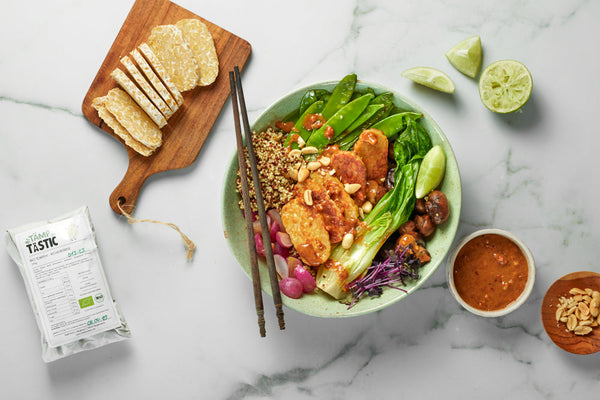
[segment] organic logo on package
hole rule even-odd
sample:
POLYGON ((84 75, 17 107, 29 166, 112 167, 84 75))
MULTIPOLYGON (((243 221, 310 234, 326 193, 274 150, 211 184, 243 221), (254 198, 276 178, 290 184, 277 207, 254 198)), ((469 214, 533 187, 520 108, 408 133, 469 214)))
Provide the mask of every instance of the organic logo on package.
POLYGON ((27 236, 25 240, 25 244, 29 251, 29 255, 46 249, 48 249, 58 245, 57 237, 49 231, 45 231, 43 232, 36 232, 31 235, 27 236))
POLYGON ((79 299, 79 304, 81 309, 94 305, 94 301, 92 297, 93 296, 89 296, 81 299, 79 299))

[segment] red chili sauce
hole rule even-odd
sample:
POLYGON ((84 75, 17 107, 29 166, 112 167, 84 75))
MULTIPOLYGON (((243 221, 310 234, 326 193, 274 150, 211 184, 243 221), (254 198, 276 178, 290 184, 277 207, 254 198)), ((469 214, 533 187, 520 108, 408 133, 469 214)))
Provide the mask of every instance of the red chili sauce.
POLYGON ((512 240, 497 234, 485 234, 474 238, 464 245, 455 259, 453 273, 454 284, 459 295, 467 304, 479 310, 490 311, 502 309, 518 298, 525 288, 528 276, 528 267, 527 260, 519 247, 512 240))

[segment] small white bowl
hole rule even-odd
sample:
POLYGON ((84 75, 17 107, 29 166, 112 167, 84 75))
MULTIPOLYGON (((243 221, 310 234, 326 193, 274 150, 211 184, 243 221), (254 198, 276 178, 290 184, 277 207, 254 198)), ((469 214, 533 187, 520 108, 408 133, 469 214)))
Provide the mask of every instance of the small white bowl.
POLYGON ((447 262, 447 276, 448 286, 454 297, 462 307, 474 314, 484 317, 499 317, 511 313, 519 307, 526 301, 530 294, 534 285, 535 279, 535 261, 529 249, 520 239, 510 232, 499 229, 490 228, 479 230, 468 235, 459 242, 452 252, 447 262), (466 303, 460 296, 457 291, 454 281, 454 275, 453 273, 455 261, 458 254, 465 244, 475 238, 485 234, 496 234, 507 238, 517 245, 525 256, 528 266, 528 278, 525 286, 519 297, 502 309, 490 311, 486 311, 475 308, 466 303))

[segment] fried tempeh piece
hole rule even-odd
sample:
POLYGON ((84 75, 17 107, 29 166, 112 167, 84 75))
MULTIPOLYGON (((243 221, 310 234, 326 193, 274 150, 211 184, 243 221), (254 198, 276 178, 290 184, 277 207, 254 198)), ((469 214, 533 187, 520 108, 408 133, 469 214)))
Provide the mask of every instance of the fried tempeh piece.
POLYGON ((366 169, 366 180, 374 180, 378 182, 383 182, 387 176, 388 141, 387 137, 379 129, 369 129, 363 131, 354 145, 353 151, 360 157, 364 164, 366 169))
POLYGON ((331 250, 331 245, 328 232, 323 219, 319 213, 312 207, 306 206, 301 199, 295 197, 284 205, 281 212, 282 222, 296 250, 305 263, 312 266, 317 266, 323 263, 329 258, 331 250))
POLYGON ((329 233, 330 242, 333 244, 341 242, 346 234, 352 232, 356 225, 358 220, 358 208, 348 193, 344 192, 344 187, 338 179, 327 174, 316 172, 312 172, 310 177, 302 182, 297 183, 294 188, 294 195, 299 198, 304 198, 305 191, 310 191, 314 208, 323 218, 326 229, 329 233))
POLYGON ((338 177, 343 184, 359 184, 360 188, 351 195, 360 205, 365 200, 366 194, 366 169, 364 164, 358 156, 352 152, 348 151, 338 151, 332 156, 330 165, 335 171, 336 176, 338 177))

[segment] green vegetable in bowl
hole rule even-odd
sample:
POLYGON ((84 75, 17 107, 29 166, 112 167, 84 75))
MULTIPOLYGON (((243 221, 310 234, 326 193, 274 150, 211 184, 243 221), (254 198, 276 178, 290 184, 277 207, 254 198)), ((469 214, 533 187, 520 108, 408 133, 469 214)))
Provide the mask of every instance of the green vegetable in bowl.
POLYGON ((341 150, 350 150, 360 135, 362 131, 369 128, 374 124, 388 116, 393 108, 393 94, 390 92, 386 92, 376 96, 371 102, 370 105, 382 105, 383 107, 379 108, 372 116, 352 130, 348 129, 349 132, 338 137, 335 141, 340 147, 341 150))
POLYGON ((394 114, 383 119, 374 124, 369 128, 374 129, 378 129, 382 131, 389 139, 395 139, 395 136, 406 129, 409 120, 415 120, 421 117, 422 115, 417 113, 411 112, 404 112, 400 113, 394 114))
POLYGON ((372 263, 377 253, 389 237, 410 217, 416 200, 415 193, 416 179, 421 160, 432 146, 431 139, 423 127, 414 119, 408 119, 406 129, 394 143, 394 157, 397 164, 395 174, 395 185, 393 189, 385 194, 365 219, 352 246, 348 249, 338 246, 332 250, 330 260, 319 268, 317 275, 317 287, 337 299, 341 299, 347 295, 347 285, 363 274, 372 263))
POLYGON ((322 112, 323 117, 327 120, 331 117, 341 108, 351 100, 357 81, 357 74, 349 74, 342 79, 336 86, 333 91, 322 112))
MULTIPOLYGON (((298 133, 302 139, 306 142, 311 135, 312 132, 308 130, 304 127, 304 121, 307 116, 311 114, 318 114, 323 110, 324 104, 323 100, 318 100, 308 106, 298 119, 293 128, 292 131, 298 133)), ((290 142, 294 135, 288 135, 284 144, 286 146, 290 145, 290 142)), ((300 147, 297 142, 293 142, 291 145, 293 149, 300 147)))
MULTIPOLYGON (((359 117, 366 108, 373 97, 371 94, 365 94, 342 107, 334 114, 327 119, 325 124, 316 131, 312 133, 306 143, 307 146, 313 146, 318 149, 322 149, 332 141, 337 136, 338 136, 359 117)), ((324 110, 321 114, 325 117, 324 110)))
POLYGON ((303 96, 300 102, 299 113, 302 114, 307 110, 310 105, 318 101, 324 101, 326 104, 325 98, 331 94, 328 91, 323 89, 315 89, 313 90, 308 90, 303 96))

